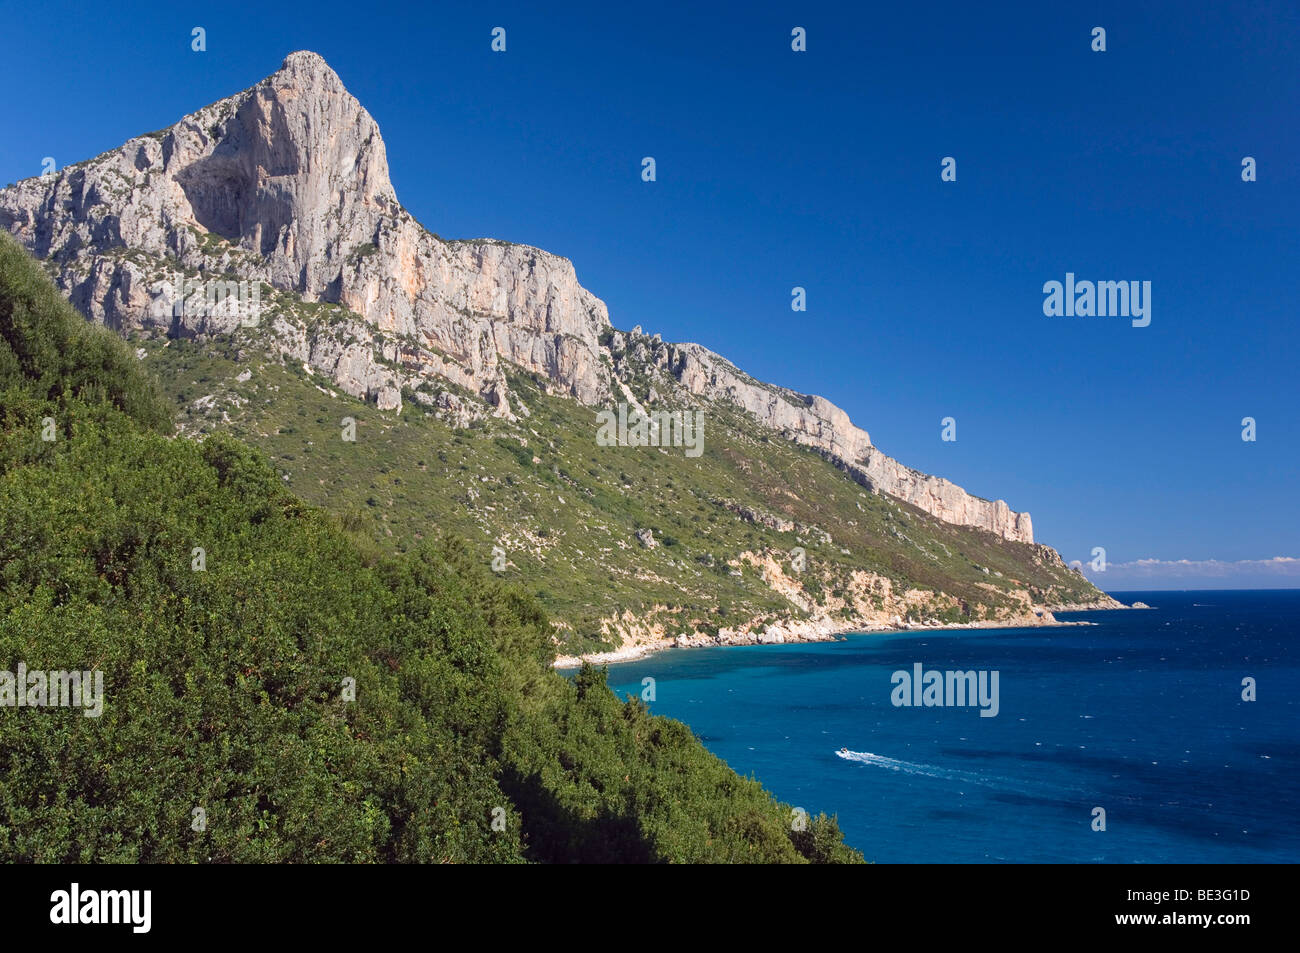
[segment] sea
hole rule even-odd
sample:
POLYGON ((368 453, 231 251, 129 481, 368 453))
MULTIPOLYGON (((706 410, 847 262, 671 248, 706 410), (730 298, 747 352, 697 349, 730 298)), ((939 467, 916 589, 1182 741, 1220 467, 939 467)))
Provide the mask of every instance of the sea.
POLYGON ((848 842, 872 861, 887 863, 1296 863, 1300 851, 1300 590, 1113 592, 1122 602, 1145 601, 1152 609, 1057 613, 1060 621, 1084 621, 1084 626, 919 631, 849 635, 836 642, 673 650, 609 667, 609 684, 621 695, 651 696, 650 710, 685 722, 713 753, 807 815, 834 814, 848 842), (946 672, 982 673, 988 700, 996 683, 996 709, 956 690, 969 683, 946 672), (904 682, 920 671, 921 687, 904 682))

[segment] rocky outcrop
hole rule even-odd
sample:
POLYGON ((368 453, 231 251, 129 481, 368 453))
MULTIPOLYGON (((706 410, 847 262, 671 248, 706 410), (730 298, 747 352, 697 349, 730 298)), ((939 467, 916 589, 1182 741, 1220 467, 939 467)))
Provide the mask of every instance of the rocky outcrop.
POLYGON ((166 130, 136 138, 94 159, 0 190, 0 224, 45 261, 73 303, 93 320, 123 331, 154 327, 183 337, 226 334, 241 326, 241 315, 175 305, 178 281, 260 283, 305 302, 337 305, 348 314, 328 327, 290 308, 266 317, 270 350, 324 374, 341 389, 387 410, 401 410, 403 389, 437 393, 436 381, 448 381, 476 395, 498 415, 514 417, 504 366, 513 365, 543 377, 553 391, 594 407, 629 391, 621 379, 635 363, 666 370, 662 385, 645 391, 649 404, 672 399, 670 384, 689 399, 724 400, 740 407, 760 425, 826 454, 866 487, 899 498, 941 519, 1029 543, 1033 537, 1029 516, 907 467, 880 452, 842 410, 826 400, 758 382, 704 347, 613 331, 605 304, 579 284, 570 261, 535 248, 491 240, 446 241, 425 229, 401 207, 390 181, 384 144, 376 123, 319 55, 302 51, 290 54, 277 72, 251 88, 188 115, 166 130))
MULTIPOLYGON (((887 577, 860 571, 854 573, 840 596, 820 604, 809 598, 801 583, 790 577, 772 554, 745 552, 735 562, 759 569, 766 584, 789 601, 792 611, 766 614, 727 626, 703 627, 698 619, 685 618, 679 607, 655 605, 639 616, 627 611, 602 619, 602 634, 618 648, 581 655, 560 655, 553 663, 556 668, 576 667, 585 661, 598 665, 633 660, 667 649, 780 644, 837 640, 848 634, 902 631, 1086 625, 1091 623, 1057 621, 1051 606, 1035 605, 1027 592, 1017 591, 1020 604, 987 611, 989 617, 976 621, 942 622, 938 615, 961 602, 940 593, 911 589, 899 592, 887 577)), ((1123 608, 1121 604, 1107 598, 1085 606, 1067 605, 1062 610, 1123 608)))
POLYGON ((868 432, 854 425, 844 411, 822 397, 805 395, 754 380, 721 357, 695 343, 670 347, 666 363, 676 379, 692 394, 732 401, 765 425, 792 440, 825 452, 865 487, 901 499, 947 522, 983 528, 1015 541, 1033 542, 1030 514, 1013 512, 1003 500, 991 501, 974 496, 949 481, 909 468, 873 447, 868 432))
POLYGON ((1002 500, 992 501, 974 496, 946 479, 925 474, 905 466, 877 450, 871 448, 858 460, 845 460, 846 469, 860 482, 872 489, 905 501, 947 522, 983 528, 1011 540, 1028 543, 1034 542, 1031 518, 1027 512, 1015 512, 1002 500))
POLYGON ((592 405, 609 389, 600 365, 598 335, 610 323, 604 303, 579 285, 571 262, 538 249, 489 240, 445 241, 423 228, 400 206, 389 179, 385 149, 376 124, 319 55, 301 51, 288 56, 280 70, 249 90, 200 110, 161 132, 131 140, 117 150, 44 178, 29 179, 0 193, 0 224, 56 268, 57 280, 76 305, 95 320, 121 330, 160 324, 183 333, 221 333, 206 314, 178 314, 155 305, 173 265, 193 278, 219 280, 230 270, 314 302, 336 302, 360 316, 370 328, 438 352, 398 373, 368 357, 364 346, 347 355, 294 342, 306 359, 333 376, 346 391, 392 395, 424 376, 446 376, 478 393, 502 413, 509 413, 502 359, 551 379, 557 390, 592 405), (153 259, 144 263, 113 253, 128 251, 153 259))
POLYGON ((669 367, 675 378, 691 393, 713 398, 724 397, 737 404, 769 428, 781 432, 792 440, 821 449, 843 460, 858 460, 872 447, 867 432, 853 425, 846 413, 822 397, 801 395, 789 390, 758 382, 718 355, 696 344, 683 344, 669 348, 669 367))

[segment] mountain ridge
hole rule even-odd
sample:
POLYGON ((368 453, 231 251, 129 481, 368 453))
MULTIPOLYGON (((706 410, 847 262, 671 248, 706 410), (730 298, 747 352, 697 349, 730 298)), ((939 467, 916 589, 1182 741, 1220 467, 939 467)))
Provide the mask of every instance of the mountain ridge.
POLYGON ((158 269, 114 252, 130 249, 175 262, 198 275, 238 274, 314 302, 339 305, 355 316, 342 335, 308 336, 288 324, 271 328, 290 357, 323 372, 345 392, 400 414, 404 390, 429 406, 454 402, 439 386, 448 381, 483 403, 495 417, 517 419, 505 369, 508 364, 547 378, 550 390, 594 407, 617 398, 630 377, 649 378, 643 401, 673 405, 699 398, 731 401, 764 428, 824 454, 866 489, 900 499, 949 523, 983 529, 1012 541, 1033 543, 1031 516, 896 461, 872 445, 869 434, 829 400, 758 381, 701 344, 669 343, 613 328, 605 303, 581 285, 571 260, 534 247, 486 239, 444 240, 415 220, 396 198, 378 125, 319 54, 300 50, 287 55, 280 69, 253 86, 189 114, 165 130, 140 137, 46 178, 28 179, 0 192, 0 224, 53 267, 57 283, 89 318, 122 331, 157 326, 182 335, 226 333, 237 323, 233 316, 175 314, 169 300, 160 301, 158 269))

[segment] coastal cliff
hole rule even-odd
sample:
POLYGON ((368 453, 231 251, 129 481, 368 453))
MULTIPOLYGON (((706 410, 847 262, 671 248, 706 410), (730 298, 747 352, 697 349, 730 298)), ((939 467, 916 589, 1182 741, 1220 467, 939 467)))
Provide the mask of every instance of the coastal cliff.
POLYGON ((830 401, 756 381, 718 355, 696 344, 669 344, 639 333, 613 332, 605 303, 580 285, 571 261, 536 248, 488 239, 447 241, 421 226, 400 204, 389 178, 385 145, 374 120, 320 56, 299 50, 262 82, 93 159, 0 190, 0 224, 46 263, 61 290, 91 319, 123 332, 156 327, 177 335, 200 336, 230 332, 239 317, 175 307, 175 275, 194 279, 235 277, 294 294, 304 302, 339 306, 338 320, 320 328, 287 309, 266 316, 274 348, 326 375, 343 392, 374 403, 380 411, 401 411, 403 391, 415 392, 429 405, 450 400, 445 384, 470 392, 495 417, 515 418, 506 366, 544 377, 550 391, 596 408, 618 397, 633 374, 654 377, 646 401, 672 404, 724 401, 741 408, 757 425, 823 453, 868 489, 900 499, 947 522, 986 530, 1012 541, 1033 542, 1030 516, 899 463, 873 446, 867 433, 830 401))

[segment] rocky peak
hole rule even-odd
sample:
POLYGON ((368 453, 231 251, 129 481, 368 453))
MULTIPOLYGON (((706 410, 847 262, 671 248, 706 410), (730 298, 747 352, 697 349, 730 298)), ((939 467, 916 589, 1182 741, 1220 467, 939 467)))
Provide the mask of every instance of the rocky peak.
POLYGON ((271 284, 337 301, 342 260, 351 248, 373 239, 382 218, 396 215, 401 210, 389 178, 385 148, 376 123, 319 55, 302 50, 289 55, 279 70, 249 90, 188 117, 172 129, 174 145, 165 167, 183 191, 192 220, 205 230, 271 262, 271 284))
POLYGON ((303 50, 288 55, 279 70, 250 88, 190 114, 170 127, 48 177, 28 179, 0 193, 0 224, 57 268, 56 281, 90 318, 122 330, 161 325, 171 334, 227 333, 233 326, 206 315, 174 315, 158 305, 158 286, 179 271, 205 279, 256 279, 310 301, 340 304, 359 319, 334 329, 309 328, 281 316, 274 325, 281 353, 327 373, 346 393, 375 400, 381 410, 401 409, 400 390, 451 382, 480 396, 498 415, 513 416, 501 358, 552 380, 556 391, 592 404, 609 394, 597 338, 610 321, 604 304, 579 285, 570 261, 531 247, 490 240, 445 241, 423 228, 398 202, 389 178, 385 148, 376 123, 319 55, 303 50))
POLYGON ((319 54, 301 50, 287 55, 280 69, 252 87, 188 115, 164 131, 136 138, 99 157, 0 191, 0 224, 50 264, 63 291, 92 319, 125 331, 153 326, 175 335, 229 333, 239 322, 159 308, 159 285, 181 272, 217 282, 236 276, 315 303, 339 304, 346 321, 314 322, 310 314, 275 313, 270 351, 324 373, 348 394, 375 402, 381 410, 400 410, 402 388, 411 388, 428 405, 448 401, 437 389, 450 382, 476 395, 499 416, 514 417, 504 369, 511 364, 548 379, 552 391, 594 406, 628 392, 628 381, 650 379, 641 399, 685 403, 724 401, 742 407, 757 424, 830 456, 863 485, 905 500, 945 521, 981 527, 1013 540, 1033 541, 1029 516, 897 463, 872 446, 869 436, 830 401, 756 381, 713 352, 694 344, 672 345, 635 328, 626 335, 612 331, 605 304, 579 284, 571 261, 533 247, 485 239, 446 241, 420 226, 396 199, 378 126, 319 54))

